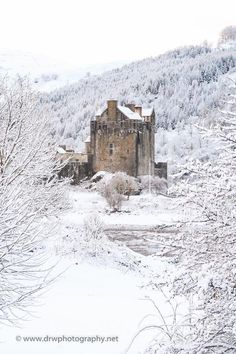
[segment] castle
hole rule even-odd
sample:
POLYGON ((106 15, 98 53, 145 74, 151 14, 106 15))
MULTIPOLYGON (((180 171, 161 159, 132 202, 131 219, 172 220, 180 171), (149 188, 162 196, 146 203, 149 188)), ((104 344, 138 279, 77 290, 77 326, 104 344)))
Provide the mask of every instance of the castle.
POLYGON ((61 172, 61 176, 68 176, 72 177, 75 183, 86 177, 89 177, 99 171, 104 171, 113 172, 122 171, 132 176, 150 175, 154 175, 155 171, 155 163, 154 159, 155 135, 155 113, 153 108, 145 108, 133 104, 119 105, 117 100, 112 99, 107 101, 107 106, 99 112, 96 115, 90 122, 90 136, 85 142, 85 153, 76 153, 72 150, 66 150, 66 146, 61 146, 58 150, 58 158, 62 161, 69 161, 61 172))

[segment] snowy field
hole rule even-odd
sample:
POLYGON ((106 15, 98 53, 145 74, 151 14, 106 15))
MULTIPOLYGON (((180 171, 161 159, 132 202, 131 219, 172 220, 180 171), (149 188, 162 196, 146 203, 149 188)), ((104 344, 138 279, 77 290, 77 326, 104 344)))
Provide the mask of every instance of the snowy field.
MULTIPOLYGON (((21 323, 21 327, 6 327, 1 329, 1 353, 8 354, 18 353, 31 354, 58 354, 67 352, 71 354, 101 354, 142 353, 146 346, 157 333, 156 329, 141 332, 128 351, 128 348, 138 331, 147 325, 163 325, 162 315, 167 316, 167 321, 172 322, 173 314, 169 301, 168 289, 162 289, 164 293, 154 288, 152 284, 156 278, 171 278, 175 271, 174 265, 158 257, 152 256, 146 257, 130 250, 121 243, 116 244, 104 239, 103 245, 97 249, 94 254, 87 252, 86 242, 81 242, 79 230, 83 225, 84 220, 95 212, 99 215, 107 227, 153 226, 176 223, 184 218, 173 200, 159 196, 140 195, 131 197, 130 201, 125 202, 120 213, 109 213, 106 203, 96 192, 89 192, 73 187, 69 191, 71 203, 69 210, 63 213, 58 219, 58 232, 54 239, 47 242, 45 249, 51 262, 59 262, 55 269, 56 273, 64 272, 59 277, 40 298, 31 315, 27 316, 25 321, 21 323), (44 343, 24 341, 24 337, 34 336, 39 337, 64 337, 60 343, 44 341, 44 343), (98 339, 93 343, 86 341, 82 343, 84 337, 114 337, 114 341, 101 343, 98 339), (64 338, 77 337, 77 342, 69 342, 64 338), (158 308, 158 312, 150 300, 154 301, 158 308)), ((183 299, 179 300, 179 322, 186 311, 183 299)))
POLYGON ((170 225, 184 219, 183 211, 179 211, 177 206, 178 202, 170 198, 162 196, 157 196, 149 194, 142 194, 139 196, 131 196, 129 201, 124 201, 121 213, 110 213, 106 201, 96 192, 90 192, 86 190, 81 190, 78 192, 72 188, 70 192, 70 199, 72 202, 72 211, 64 216, 64 223, 81 224, 85 218, 95 212, 98 213, 106 225, 111 225, 113 226, 118 225, 123 226, 127 225, 152 226, 163 225, 161 224, 170 225))

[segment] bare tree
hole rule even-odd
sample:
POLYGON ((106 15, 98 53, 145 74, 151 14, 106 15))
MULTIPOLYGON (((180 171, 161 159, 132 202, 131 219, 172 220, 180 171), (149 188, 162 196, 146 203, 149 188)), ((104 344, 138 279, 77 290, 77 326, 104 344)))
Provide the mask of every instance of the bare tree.
POLYGON ((48 218, 56 214, 62 205, 63 187, 58 184, 57 173, 58 167, 55 163, 55 154, 49 133, 48 112, 41 111, 39 96, 32 91, 26 80, 18 79, 13 83, 3 79, 0 83, 0 321, 14 321, 22 316, 22 312, 30 305, 36 292, 44 288, 48 278, 48 271, 44 265, 45 259, 42 242, 50 233, 52 226, 48 218))

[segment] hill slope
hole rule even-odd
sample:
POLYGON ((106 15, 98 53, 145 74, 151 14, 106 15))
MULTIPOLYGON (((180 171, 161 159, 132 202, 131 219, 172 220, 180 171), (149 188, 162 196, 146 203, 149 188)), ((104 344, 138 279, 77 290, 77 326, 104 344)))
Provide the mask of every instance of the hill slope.
POLYGON ((57 138, 58 142, 63 142, 78 148, 89 132, 88 128, 90 120, 98 109, 104 105, 107 99, 112 97, 119 99, 121 103, 129 101, 134 101, 145 106, 154 105, 157 117, 157 126, 166 129, 172 129, 179 125, 183 126, 196 117, 200 117, 218 106, 221 93, 221 79, 228 73, 236 69, 236 50, 231 48, 226 50, 220 49, 212 49, 201 46, 191 46, 172 51, 158 57, 142 60, 105 73, 99 76, 94 76, 81 80, 77 83, 57 90, 48 95, 43 97, 43 101, 54 114, 54 124, 53 133, 57 138))

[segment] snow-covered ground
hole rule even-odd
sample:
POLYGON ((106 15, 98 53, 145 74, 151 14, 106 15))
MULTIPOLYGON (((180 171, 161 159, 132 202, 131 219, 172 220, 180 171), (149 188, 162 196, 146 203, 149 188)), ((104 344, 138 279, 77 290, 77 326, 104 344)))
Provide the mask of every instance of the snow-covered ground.
MULTIPOLYGON (((71 266, 40 300, 40 304, 34 311, 34 316, 21 324, 21 328, 6 328, 1 330, 1 353, 10 354, 18 352, 26 354, 30 353, 41 354, 63 353, 67 351, 72 354, 83 353, 112 354, 125 352, 137 332, 140 321, 148 314, 158 315, 150 301, 144 298, 151 297, 165 316, 170 311, 167 301, 160 293, 140 288, 144 279, 133 272, 123 271, 102 266, 85 264, 76 265, 71 262, 63 262, 61 266, 71 266), (35 336, 40 337, 51 336, 86 337, 90 336, 111 337, 118 337, 118 341, 102 343, 98 342, 92 343, 65 342, 57 343, 34 343, 24 342, 23 337, 35 336), (21 341, 16 341, 16 336, 21 336, 21 341)), ((141 335, 134 343, 129 352, 136 353, 147 345, 148 341, 155 335, 155 330, 150 333, 141 335)), ((162 320, 153 318, 146 323, 160 324, 162 320)))
MULTIPOLYGON (((106 225, 113 226, 121 225, 132 226, 154 226, 166 223, 175 223, 183 217, 171 199, 158 196, 141 195, 133 197, 123 205, 123 213, 108 213, 105 201, 95 192, 84 191, 74 187, 69 191, 71 203, 70 209, 58 218, 58 234, 45 245, 45 251, 52 262, 59 262, 55 269, 56 274, 64 271, 40 298, 38 304, 33 309, 33 317, 27 315, 27 320, 21 322, 21 327, 3 327, 0 332, 0 347, 1 353, 8 354, 18 353, 31 354, 58 354, 67 352, 71 354, 116 354, 126 353, 129 346, 137 332, 147 324, 163 325, 162 315, 167 316, 168 321, 172 321, 173 315, 169 301, 168 288, 164 289, 164 294, 150 285, 157 278, 170 278, 175 271, 174 265, 158 257, 152 256, 146 257, 131 251, 121 244, 116 244, 104 239, 104 243, 92 256, 86 249, 86 243, 81 242, 79 231, 87 217, 96 212, 106 225), (25 342, 23 337, 38 336, 63 337, 78 337, 77 342, 69 342, 65 339, 59 343, 46 341, 42 343, 38 342, 25 342), (82 343, 83 337, 114 337, 114 341, 101 343, 100 341, 82 343), (148 299, 152 299, 160 311, 159 313, 148 299), (146 315, 152 315, 140 323, 146 315)), ((128 352, 134 354, 141 353, 153 337, 157 334, 157 329, 145 331, 137 337, 128 352)), ((186 304, 183 299, 177 299, 180 304, 178 321, 181 321, 182 316, 186 311, 186 304)))
POLYGON ((70 193, 70 198, 72 202, 72 209, 69 214, 64 216, 64 222, 66 220, 76 224, 82 224, 85 218, 93 212, 97 212, 101 217, 105 224, 111 226, 119 225, 124 227, 126 225, 143 226, 147 225, 151 227, 164 224, 169 225, 183 220, 184 216, 183 211, 179 209, 176 201, 170 198, 159 195, 159 196, 148 194, 142 194, 139 196, 131 196, 129 200, 123 202, 121 213, 110 213, 106 201, 96 192, 90 192, 86 190, 80 190, 79 193, 72 189, 70 193))

